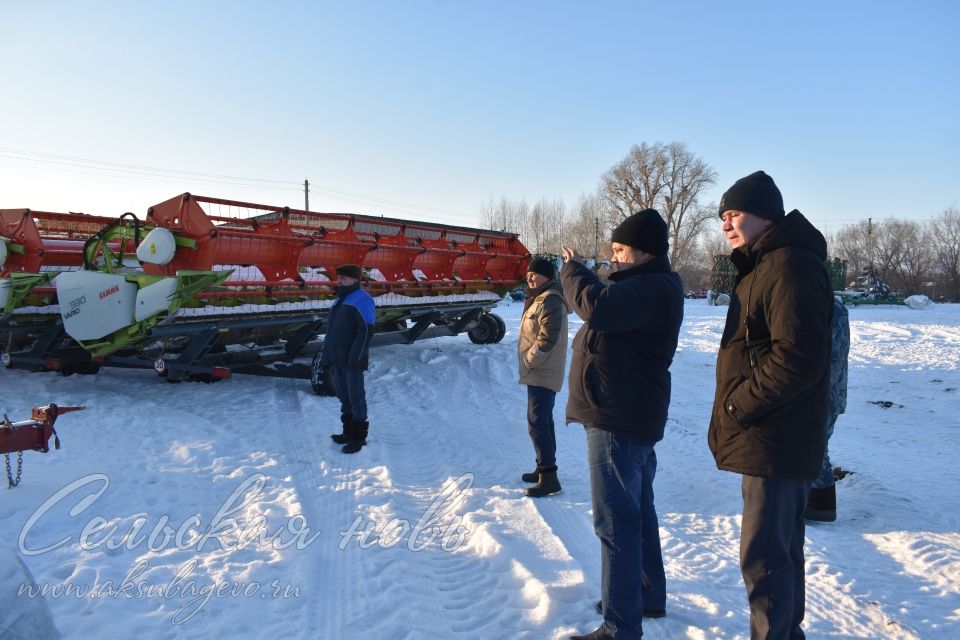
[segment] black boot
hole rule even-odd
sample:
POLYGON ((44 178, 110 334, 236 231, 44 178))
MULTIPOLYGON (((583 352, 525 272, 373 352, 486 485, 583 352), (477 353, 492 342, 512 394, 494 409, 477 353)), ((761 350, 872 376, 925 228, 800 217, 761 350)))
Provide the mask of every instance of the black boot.
POLYGON ((614 637, 599 628, 589 634, 583 635, 570 636, 568 640, 613 640, 614 637))
MULTIPOLYGON (((644 608, 643 613, 643 618, 662 618, 666 616, 666 609, 652 609, 644 608)), ((602 600, 598 600, 595 605, 595 610, 598 615, 603 615, 602 600)))
POLYGON ((523 473, 521 477, 522 481, 526 483, 535 484, 539 482, 539 470, 534 470, 533 472, 527 473, 523 473))
POLYGON ((540 471, 537 484, 533 487, 527 488, 525 492, 526 496, 531 497, 541 497, 551 495, 561 491, 561 486, 558 480, 556 467, 551 471, 540 471))
POLYGON ((355 420, 351 422, 349 440, 345 446, 340 450, 345 453, 352 454, 360 451, 362 447, 366 444, 366 438, 368 434, 368 421, 357 421, 355 420))
POLYGON ((836 520, 836 492, 835 485, 828 488, 818 489, 812 489, 809 496, 807 505, 804 514, 806 520, 825 522, 832 522, 836 520))
POLYGON ((337 444, 346 444, 349 440, 350 425, 352 421, 352 416, 348 415, 341 415, 341 420, 343 424, 343 430, 341 434, 331 434, 331 439, 337 444))

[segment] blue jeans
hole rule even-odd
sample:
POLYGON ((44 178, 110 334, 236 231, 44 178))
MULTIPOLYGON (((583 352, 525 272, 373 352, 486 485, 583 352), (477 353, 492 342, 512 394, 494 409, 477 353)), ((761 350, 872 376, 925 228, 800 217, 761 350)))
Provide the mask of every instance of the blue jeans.
POLYGON ((835 413, 831 413, 828 419, 826 427, 826 442, 820 475, 813 481, 812 488, 817 489, 826 489, 834 486, 835 482, 833 475, 833 468, 830 460, 828 450, 829 442, 839 415, 835 413))
POLYGON ((742 479, 743 510, 740 547, 740 564, 750 609, 751 640, 802 640, 805 636, 800 626, 805 614, 804 520, 803 515, 811 483, 807 480, 753 477, 744 475, 742 479))
POLYGON ((601 541, 601 596, 604 620, 601 629, 617 639, 629 639, 642 637, 642 616, 645 609, 666 609, 666 586, 653 488, 657 462, 653 445, 634 437, 586 427, 595 533, 601 541))
POLYGON ((341 415, 348 415, 357 421, 367 421, 367 405, 365 396, 364 377, 364 371, 357 367, 331 366, 336 395, 341 403, 341 415))
POLYGON ((536 455, 537 470, 542 471, 556 471, 556 450, 555 427, 553 417, 553 411, 556 395, 554 391, 543 387, 528 385, 528 430, 536 455))

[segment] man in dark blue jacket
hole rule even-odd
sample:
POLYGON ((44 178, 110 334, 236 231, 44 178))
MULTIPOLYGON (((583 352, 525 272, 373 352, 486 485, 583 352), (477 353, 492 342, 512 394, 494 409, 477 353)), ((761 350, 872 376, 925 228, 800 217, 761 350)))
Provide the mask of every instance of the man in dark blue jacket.
POLYGON ((588 268, 575 250, 563 247, 565 264, 560 274, 565 298, 584 323, 574 338, 566 421, 582 423, 586 429, 595 531, 601 543, 601 626, 589 635, 572 637, 592 640, 641 638, 643 617, 665 616, 666 588, 653 487, 657 464, 654 446, 663 437, 671 391, 670 366, 676 350, 683 313, 683 287, 679 276, 671 270, 668 256, 668 229, 657 210, 647 209, 628 217, 612 232, 612 284, 606 285, 588 268))
POLYGON ((357 265, 345 264, 336 268, 338 283, 335 299, 329 313, 321 360, 322 365, 331 367, 336 395, 341 403, 341 418, 343 425, 343 433, 330 436, 336 443, 345 445, 341 451, 352 454, 359 451, 366 442, 368 431, 368 421, 364 382, 364 372, 367 368, 369 347, 375 324, 375 304, 372 298, 360 285, 363 270, 357 265))

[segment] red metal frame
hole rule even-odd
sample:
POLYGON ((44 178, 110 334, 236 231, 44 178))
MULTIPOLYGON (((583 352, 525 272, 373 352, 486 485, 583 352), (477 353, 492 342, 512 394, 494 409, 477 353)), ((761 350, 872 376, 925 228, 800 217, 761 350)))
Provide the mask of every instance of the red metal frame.
POLYGON ((351 263, 379 271, 384 281, 371 280, 369 288, 389 291, 399 287, 412 294, 473 289, 498 289, 513 286, 523 278, 531 255, 514 234, 437 224, 352 214, 322 213, 188 194, 173 198, 148 209, 147 224, 163 227, 197 242, 197 250, 180 250, 172 261, 165 265, 144 265, 145 272, 160 275, 172 275, 181 269, 211 270, 214 265, 252 265, 258 268, 267 282, 227 283, 230 287, 280 285, 284 280, 302 284, 301 268, 322 268, 331 278, 337 265, 351 263), (249 211, 249 217, 212 215, 213 206, 249 211))
MULTIPOLYGON (((437 295, 493 290, 502 292, 522 281, 531 255, 515 234, 448 225, 352 214, 312 212, 185 193, 149 208, 145 224, 164 228, 196 242, 196 248, 180 247, 168 265, 143 264, 144 273, 171 276, 184 269, 208 271, 219 265, 256 266, 264 281, 227 281, 220 289, 203 293, 200 298, 252 297, 265 295, 286 298, 329 296, 332 285, 303 279, 305 269, 322 269, 332 281, 336 266, 349 262, 380 273, 366 284, 372 292, 402 291, 406 295, 437 295), (224 209, 246 211, 247 215, 216 215, 224 209)), ((25 248, 23 253, 10 253, 1 275, 16 271, 37 272, 44 268, 83 266, 84 242, 116 219, 98 216, 31 211, 27 209, 0 210, 0 234, 25 248)), ((124 247, 133 256, 133 240, 124 247)), ((119 242, 110 244, 116 252, 119 242)))
MULTIPOLYGON (((45 453, 49 451, 49 440, 52 436, 56 436, 54 425, 58 416, 73 411, 83 410, 85 406, 58 406, 53 404, 42 407, 33 407, 30 420, 14 423, 4 419, 0 424, 0 454, 31 450, 45 453)), ((56 448, 59 448, 59 441, 56 439, 56 448)))
MULTIPOLYGON (((62 213, 35 211, 28 209, 0 209, 0 235, 23 247, 23 254, 10 252, 0 272, 0 277, 15 272, 39 273, 44 267, 77 267, 83 265, 83 251, 85 240, 116 219, 79 213, 62 213)), ((131 242, 128 247, 136 250, 131 242)), ((114 243, 113 249, 117 249, 118 243, 114 243)))

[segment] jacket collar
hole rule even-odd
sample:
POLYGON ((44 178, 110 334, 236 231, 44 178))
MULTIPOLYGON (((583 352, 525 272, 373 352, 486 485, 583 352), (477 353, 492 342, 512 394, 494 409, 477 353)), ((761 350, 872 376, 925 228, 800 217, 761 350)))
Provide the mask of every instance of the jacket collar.
POLYGON ((526 312, 536 299, 551 291, 555 291, 560 294, 561 300, 565 301, 560 283, 555 279, 549 281, 542 286, 534 289, 526 288, 526 298, 524 302, 524 312, 526 312))
POLYGON ((347 297, 351 293, 359 289, 361 284, 358 282, 347 287, 341 286, 336 286, 336 296, 338 301, 341 301, 347 297))
POLYGON ((665 255, 655 257, 651 260, 643 264, 630 267, 624 270, 612 272, 608 278, 613 282, 617 282, 636 275, 651 273, 667 273, 671 272, 671 268, 669 258, 665 255))
POLYGON ((814 251, 822 260, 826 260, 826 242, 823 236, 799 211, 795 209, 785 216, 783 220, 772 226, 750 245, 733 250, 730 258, 741 274, 750 272, 758 262, 761 256, 776 249, 784 247, 803 247, 814 251))

